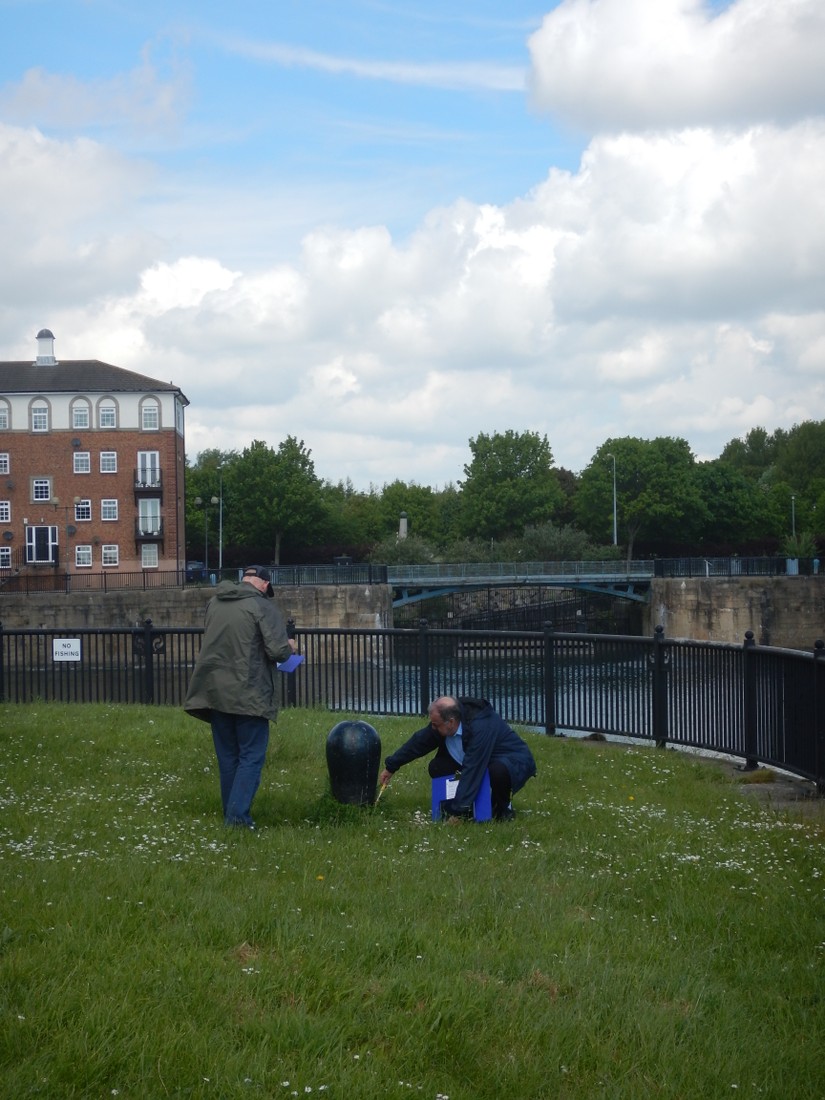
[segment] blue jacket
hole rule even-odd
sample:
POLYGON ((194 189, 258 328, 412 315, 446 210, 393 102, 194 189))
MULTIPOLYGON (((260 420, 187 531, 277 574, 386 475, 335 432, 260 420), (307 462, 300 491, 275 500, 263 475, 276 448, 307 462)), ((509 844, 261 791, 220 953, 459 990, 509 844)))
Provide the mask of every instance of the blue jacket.
MULTIPOLYGON (((453 802, 456 812, 471 812, 485 772, 491 761, 499 761, 505 765, 510 775, 514 793, 523 787, 528 779, 536 775, 535 760, 526 742, 516 734, 485 699, 460 698, 458 702, 461 709, 464 756, 458 787, 453 802)), ((390 772, 395 772, 403 765, 437 750, 443 739, 429 724, 416 732, 393 754, 386 758, 385 765, 390 772)))

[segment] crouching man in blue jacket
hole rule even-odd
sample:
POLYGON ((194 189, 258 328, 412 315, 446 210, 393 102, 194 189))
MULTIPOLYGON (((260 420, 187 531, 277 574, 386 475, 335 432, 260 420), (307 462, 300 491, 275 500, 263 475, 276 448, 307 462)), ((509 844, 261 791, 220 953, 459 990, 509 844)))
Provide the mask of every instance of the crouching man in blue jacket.
POLYGON ((512 820, 515 815, 511 805, 511 798, 536 772, 535 760, 528 746, 492 707, 487 700, 442 696, 431 703, 428 709, 429 724, 415 733, 393 754, 386 758, 385 767, 379 778, 382 785, 386 785, 398 769, 411 761, 435 753, 427 767, 432 778, 460 774, 455 797, 442 805, 447 817, 473 817, 473 804, 487 769, 490 777, 493 819, 501 821, 512 820))

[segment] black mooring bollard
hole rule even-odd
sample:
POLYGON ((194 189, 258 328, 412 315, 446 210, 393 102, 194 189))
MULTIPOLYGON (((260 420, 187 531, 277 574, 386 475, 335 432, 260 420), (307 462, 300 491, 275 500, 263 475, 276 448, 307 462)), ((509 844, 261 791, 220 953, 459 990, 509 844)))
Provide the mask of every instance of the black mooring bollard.
POLYGON ((338 723, 329 733, 326 744, 326 755, 333 797, 342 804, 367 805, 375 803, 381 753, 381 742, 376 730, 366 722, 349 720, 338 723))

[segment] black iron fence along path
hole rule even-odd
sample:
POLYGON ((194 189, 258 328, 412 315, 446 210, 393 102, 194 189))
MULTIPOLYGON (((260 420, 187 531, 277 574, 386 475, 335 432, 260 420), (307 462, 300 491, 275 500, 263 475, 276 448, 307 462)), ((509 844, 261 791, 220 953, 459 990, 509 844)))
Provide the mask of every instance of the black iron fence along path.
MULTIPOLYGON (((416 629, 297 629, 290 624, 306 661, 293 673, 280 676, 281 705, 322 708, 355 716, 424 715, 430 700, 441 693, 485 697, 513 723, 555 734, 567 732, 600 733, 723 753, 742 758, 750 767, 763 762, 813 780, 825 794, 825 644, 817 642, 811 654, 757 646, 750 631, 742 646, 667 639, 660 627, 649 638, 542 631, 468 631, 431 629, 423 620, 416 629)), ((28 703, 37 701, 135 703, 181 706, 200 645, 202 628, 160 628, 149 620, 132 629, 0 629, 0 702, 28 703)))

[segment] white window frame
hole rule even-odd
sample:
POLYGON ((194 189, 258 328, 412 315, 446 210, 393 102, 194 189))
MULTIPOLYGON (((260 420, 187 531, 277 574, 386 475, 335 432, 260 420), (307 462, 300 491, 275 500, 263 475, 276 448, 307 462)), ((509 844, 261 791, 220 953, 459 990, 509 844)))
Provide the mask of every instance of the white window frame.
POLYGON ((90 568, 93 564, 93 552, 91 544, 84 544, 80 545, 75 545, 75 568, 90 568))
POLYGON ((100 517, 102 522, 110 522, 119 520, 119 503, 117 498, 106 498, 101 500, 101 508, 100 517))
POLYGON ((141 567, 145 569, 150 568, 158 568, 159 562, 158 543, 144 543, 141 548, 141 567))
POLYGON ((140 486, 146 486, 156 488, 160 486, 160 452, 156 450, 150 451, 137 451, 137 481, 140 486))
POLYGON ((103 544, 101 548, 101 563, 104 568, 119 566, 119 548, 118 544, 103 544))
POLYGON ((72 426, 73 430, 88 430, 90 426, 90 409, 87 401, 79 401, 72 406, 72 426))
POLYGON ((56 561, 56 553, 58 545, 58 529, 56 525, 36 524, 26 526, 26 563, 51 563, 56 561), (48 547, 48 557, 38 556, 38 552, 44 549, 44 542, 48 547))
POLYGON ((7 452, 0 452, 0 475, 5 476, 10 474, 10 454, 7 452))
POLYGON ((100 429, 117 428, 117 406, 114 401, 108 400, 101 403, 98 409, 98 426, 100 429))
POLYGON ((90 452, 86 451, 75 451, 73 454, 73 474, 87 474, 91 473, 91 467, 90 452))
POLYGON ((52 479, 49 477, 33 477, 31 483, 31 499, 32 503, 43 503, 50 502, 52 498, 52 479))
POLYGON ((0 401, 0 430, 9 430, 11 421, 11 415, 8 403, 4 401, 0 401))
POLYGON ((141 536, 159 537, 162 530, 162 515, 160 498, 145 498, 138 501, 138 529, 141 536))
POLYGON ((10 569, 12 564, 11 559, 11 548, 3 546, 4 547, 0 547, 0 569, 10 569))
POLYGON ((8 500, 0 500, 0 523, 11 523, 11 502, 8 500))
POLYGON ((146 431, 158 431, 160 428, 160 407, 158 402, 154 399, 148 399, 141 405, 141 430, 146 431))
POLYGON ((74 507, 74 518, 75 522, 87 522, 92 520, 92 507, 90 499, 82 499, 75 502, 74 507))
POLYGON ((35 433, 49 432, 50 422, 49 408, 47 404, 39 403, 31 405, 31 431, 35 433))
POLYGON ((117 474, 117 451, 100 451, 100 470, 101 474, 117 474), (106 468, 107 465, 112 465, 111 469, 106 468))

